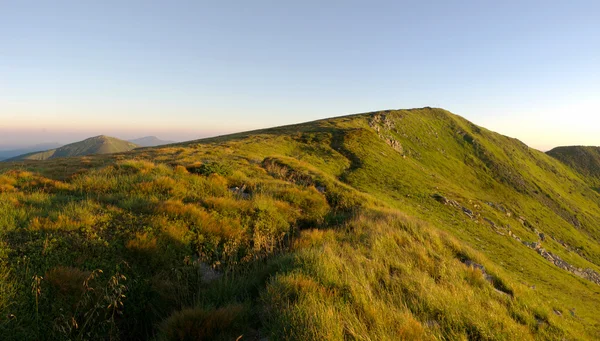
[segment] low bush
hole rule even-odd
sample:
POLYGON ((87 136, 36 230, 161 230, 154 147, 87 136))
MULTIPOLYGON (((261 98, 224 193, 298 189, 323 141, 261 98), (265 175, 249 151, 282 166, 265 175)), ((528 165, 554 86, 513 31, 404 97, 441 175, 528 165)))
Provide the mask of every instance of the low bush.
POLYGON ((203 175, 207 176, 213 174, 217 174, 221 176, 228 176, 233 174, 233 168, 229 165, 217 162, 208 162, 210 163, 205 163, 198 165, 187 166, 187 169, 190 173, 203 175))
POLYGON ((161 324, 159 339, 167 341, 180 341, 225 340, 240 339, 236 336, 242 336, 243 329, 238 324, 244 320, 245 316, 248 312, 248 308, 239 304, 235 304, 215 309, 193 308, 184 309, 173 314, 161 324))

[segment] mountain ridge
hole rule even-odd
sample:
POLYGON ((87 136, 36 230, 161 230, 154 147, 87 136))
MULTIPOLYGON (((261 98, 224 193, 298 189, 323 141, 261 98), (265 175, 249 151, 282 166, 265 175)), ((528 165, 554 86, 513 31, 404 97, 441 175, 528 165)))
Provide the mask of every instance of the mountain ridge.
POLYGON ((0 161, 11 158, 16 157, 20 155, 29 154, 34 152, 38 152, 46 150, 59 148, 63 145, 59 143, 41 143, 43 144, 38 144, 30 146, 12 149, 4 150, 0 150, 0 161))
POLYGON ((57 148, 39 152, 34 152, 10 158, 5 161, 37 160, 35 161, 67 157, 82 156, 98 154, 108 154, 129 151, 140 146, 133 143, 104 135, 99 135, 97 136, 91 137, 78 142, 71 143, 57 148))
POLYGON ((594 146, 565 146, 561 147, 557 147, 547 152, 547 154, 555 158, 584 175, 593 177, 600 180, 600 147, 594 146))
MULTIPOLYGON (((41 330, 51 330, 60 313, 80 322, 78 311, 72 312, 73 296, 57 296, 50 306, 44 296, 71 287, 57 280, 57 274, 69 274, 76 284, 87 272, 126 263, 117 273, 126 275, 127 299, 123 301, 122 318, 109 320, 124 340, 139 335, 158 335, 159 339, 176 339, 178 335, 204 335, 212 339, 234 339, 242 334, 251 339, 334 340, 349 339, 595 339, 600 332, 596 311, 600 305, 600 286, 595 279, 600 270, 600 194, 590 186, 592 178, 516 139, 498 134, 440 108, 422 108, 365 113, 118 153, 85 157, 85 168, 79 158, 0 165, 0 192, 6 199, 0 221, 15 228, 0 233, 0 255, 27 256, 29 267, 12 266, 1 289, 16 286, 21 296, 11 293, 0 295, 0 313, 19 316, 14 324, 0 325, 18 336, 29 322, 38 320, 41 330), (39 317, 31 309, 31 273, 42 275, 39 317), (224 329, 208 329, 208 322, 228 327, 224 329), (53 246, 60 243, 74 246, 68 250, 53 246)), ((106 321, 91 321, 90 326, 104 326, 106 321)), ((103 328, 92 328, 89 333, 101 333, 103 328)))

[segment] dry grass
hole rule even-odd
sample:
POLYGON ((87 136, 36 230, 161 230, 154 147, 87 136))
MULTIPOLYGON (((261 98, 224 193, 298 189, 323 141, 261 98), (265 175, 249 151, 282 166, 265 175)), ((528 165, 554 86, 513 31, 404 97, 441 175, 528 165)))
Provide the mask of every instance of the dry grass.
POLYGON ((136 233, 135 238, 128 241, 126 245, 128 249, 143 253, 151 254, 157 251, 157 238, 149 233, 145 232, 143 233, 136 233))
POLYGON ((506 274, 500 272, 473 251, 462 246, 455 240, 421 223, 390 212, 361 214, 348 225, 352 233, 336 232, 334 238, 324 238, 324 233, 309 231, 302 234, 298 242, 298 263, 302 265, 297 272, 277 277, 272 281, 263 297, 269 309, 273 335, 280 339, 302 339, 337 340, 344 334, 357 339, 395 340, 412 339, 545 339, 552 335, 567 333, 571 326, 551 316, 549 308, 540 301, 520 292, 528 290, 506 279, 506 274), (501 293, 483 278, 481 271, 466 267, 456 256, 470 254, 488 268, 512 292, 518 292, 514 297, 501 293), (543 328, 533 328, 542 314, 545 322, 543 328), (526 320, 525 325, 511 316, 520 316, 526 320), (339 326, 339 332, 329 326, 339 326))
POLYGON ((600 249, 583 234, 596 235, 597 194, 561 165, 504 138, 485 132, 435 109, 389 114, 398 119, 395 129, 384 132, 402 143, 405 157, 392 148, 369 125, 369 116, 351 117, 194 143, 184 146, 141 150, 126 154, 0 166, 18 169, 0 171, 0 333, 6 339, 135 339, 152 335, 169 339, 234 339, 244 333, 244 339, 303 340, 431 340, 594 339, 599 327, 596 322, 597 288, 553 266, 513 239, 499 234, 481 218, 485 217, 531 241, 538 236, 514 218, 523 215, 545 233, 559 237, 579 248, 572 252, 550 238, 543 245, 576 265, 594 267, 600 249), (438 192, 483 216, 471 220, 461 211, 433 200, 430 195, 438 192), (96 275, 82 296, 76 286, 85 272, 96 275), (566 217, 577 212, 581 230, 571 227, 556 211, 566 217), (513 215, 495 211, 487 202, 506 205, 513 215), (94 269, 115 269, 113 276, 103 276, 94 269), (513 183, 523 191, 531 188, 543 194, 514 192, 513 183), (485 266, 485 272, 465 265, 469 261, 485 266), (562 198, 557 205, 550 205, 553 198, 562 198), (45 278, 34 285, 31 278, 45 278))

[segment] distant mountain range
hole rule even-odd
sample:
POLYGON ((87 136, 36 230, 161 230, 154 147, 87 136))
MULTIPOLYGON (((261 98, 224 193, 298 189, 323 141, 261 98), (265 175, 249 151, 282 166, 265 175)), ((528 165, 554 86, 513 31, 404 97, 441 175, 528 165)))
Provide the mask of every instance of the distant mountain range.
MULTIPOLYGON (((10 316, 6 323, 0 318, 1 340, 65 339, 75 334, 60 334, 55 326, 66 318, 80 329, 68 330, 95 339, 108 339, 106 319, 97 313, 96 303, 127 290, 118 318, 113 323, 116 338, 131 339, 138 335, 157 335, 157 339, 228 339, 315 340, 600 340, 600 176, 600 147, 560 147, 545 154, 513 138, 498 134, 442 109, 422 108, 373 112, 178 143, 177 150, 137 148, 114 157, 88 156, 84 167, 81 158, 0 164, 0 283, 0 316, 10 316), (87 283, 91 269, 103 269, 105 278, 87 283), (200 304, 184 308, 196 293, 203 298, 200 304), (39 313, 31 302, 39 296, 39 313)), ((37 155, 47 157, 118 151, 138 146, 128 141, 98 137, 37 155)))
POLYGON ((136 144, 142 147, 150 147, 176 143, 176 141, 162 140, 154 136, 148 136, 135 139, 133 139, 128 141, 136 144))
POLYGON ((176 141, 171 141, 161 140, 154 136, 148 136, 127 141, 112 137, 101 135, 81 141, 69 144, 63 146, 57 143, 46 144, 42 144, 22 149, 5 151, 0 151, 0 161, 44 160, 53 159, 61 157, 69 157, 90 155, 97 154, 107 154, 130 151, 135 148, 142 147, 150 147, 173 143, 176 141))
POLYGON ((0 161, 7 159, 16 157, 20 155, 26 154, 58 148, 62 146, 62 144, 56 143, 46 143, 42 144, 39 144, 31 146, 8 150, 0 150, 0 161))

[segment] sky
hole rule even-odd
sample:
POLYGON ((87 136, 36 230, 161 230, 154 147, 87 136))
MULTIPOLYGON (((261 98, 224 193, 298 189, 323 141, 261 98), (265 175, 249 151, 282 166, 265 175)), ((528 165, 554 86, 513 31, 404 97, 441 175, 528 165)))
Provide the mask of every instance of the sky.
POLYGON ((457 1, 240 1, 133 1, 0 0, 0 147, 49 142, 68 143, 101 133, 127 139, 149 135, 180 141, 221 134, 370 111, 430 106, 447 109, 491 130, 516 138, 542 151, 560 145, 600 145, 600 1, 457 1))

